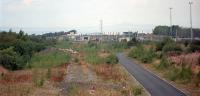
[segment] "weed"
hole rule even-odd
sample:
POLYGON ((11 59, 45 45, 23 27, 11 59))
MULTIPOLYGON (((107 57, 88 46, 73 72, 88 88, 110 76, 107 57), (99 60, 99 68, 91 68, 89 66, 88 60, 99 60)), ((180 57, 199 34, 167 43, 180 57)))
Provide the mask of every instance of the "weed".
POLYGON ((137 87, 133 89, 133 92, 134 96, 137 96, 142 94, 142 88, 141 87, 137 87))
POLYGON ((70 55, 67 54, 62 52, 59 52, 55 50, 56 51, 52 51, 50 52, 45 54, 45 57, 44 54, 35 54, 31 60, 30 64, 31 68, 49 68, 53 67, 58 66, 64 63, 69 62, 70 58, 70 55))
POLYGON ((169 63, 164 55, 161 59, 160 64, 156 67, 159 69, 165 69, 169 67, 169 63))
POLYGON ((184 66, 178 76, 179 79, 186 81, 186 82, 191 80, 192 76, 192 72, 190 67, 186 68, 184 66))
POLYGON ((118 62, 118 58, 115 56, 117 55, 111 54, 106 58, 106 63, 109 64, 117 64, 118 62))
POLYGON ((174 68, 170 71, 169 72, 167 75, 167 77, 170 79, 168 80, 175 81, 177 79, 179 72, 179 70, 175 68, 174 68))
POLYGON ((51 78, 51 70, 52 69, 48 68, 47 73, 47 79, 51 78))

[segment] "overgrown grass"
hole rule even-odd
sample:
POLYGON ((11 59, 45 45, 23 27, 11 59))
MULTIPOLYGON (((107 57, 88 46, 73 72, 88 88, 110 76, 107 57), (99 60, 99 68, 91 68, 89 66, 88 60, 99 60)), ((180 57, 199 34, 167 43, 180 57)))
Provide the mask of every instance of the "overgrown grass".
POLYGON ((73 43, 71 41, 67 40, 63 41, 61 41, 56 44, 55 47, 58 48, 66 48, 64 49, 68 48, 71 48, 73 43))
POLYGON ((70 54, 69 56, 68 54, 63 52, 59 52, 55 50, 56 51, 52 51, 48 53, 42 54, 39 53, 34 55, 32 59, 31 58, 30 67, 33 68, 49 68, 61 65, 62 64, 69 62, 70 58, 70 54))
POLYGON ((149 49, 143 47, 145 46, 141 45, 138 45, 136 46, 130 51, 128 55, 129 55, 129 57, 135 58, 140 60, 144 63, 151 63, 154 57, 156 57, 155 51, 151 48, 149 49))
POLYGON ((171 68, 173 69, 167 73, 167 77, 171 80, 174 81, 178 80, 182 82, 182 83, 189 82, 191 81, 193 73, 192 75, 192 73, 191 69, 188 67, 184 67, 180 69, 175 68, 171 68))

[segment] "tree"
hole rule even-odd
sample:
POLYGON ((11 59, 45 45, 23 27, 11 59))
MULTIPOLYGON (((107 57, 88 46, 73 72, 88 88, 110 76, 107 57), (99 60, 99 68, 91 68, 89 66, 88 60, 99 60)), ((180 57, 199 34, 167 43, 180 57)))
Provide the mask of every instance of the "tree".
POLYGON ((167 26, 158 26, 154 28, 153 33, 153 34, 158 35, 168 35, 166 36, 170 35, 169 32, 170 32, 170 28, 167 26))

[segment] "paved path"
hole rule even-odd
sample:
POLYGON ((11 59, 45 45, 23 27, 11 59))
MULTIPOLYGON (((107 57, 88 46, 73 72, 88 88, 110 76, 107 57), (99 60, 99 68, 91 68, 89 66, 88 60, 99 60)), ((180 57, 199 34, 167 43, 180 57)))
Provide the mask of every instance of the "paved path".
POLYGON ((117 54, 117 56, 119 60, 120 63, 127 69, 129 73, 133 75, 144 87, 152 96, 187 96, 179 90, 172 86, 166 82, 162 80, 153 74, 147 71, 139 65, 138 64, 134 64, 134 62, 128 58, 122 53, 118 53, 120 54, 117 54))

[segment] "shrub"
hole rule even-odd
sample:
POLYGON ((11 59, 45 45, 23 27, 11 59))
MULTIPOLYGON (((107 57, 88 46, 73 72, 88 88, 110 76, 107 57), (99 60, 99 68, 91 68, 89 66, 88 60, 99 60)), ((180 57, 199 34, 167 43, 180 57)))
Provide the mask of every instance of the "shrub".
POLYGON ((160 64, 156 67, 159 69, 164 69, 169 67, 169 63, 166 58, 168 57, 163 56, 161 59, 160 64))
POLYGON ((191 52, 200 51, 200 46, 199 45, 191 44, 190 43, 188 50, 186 51, 191 52))
POLYGON ((118 62, 118 57, 117 59, 116 55, 112 54, 110 55, 106 58, 106 63, 109 64, 117 64, 118 62))
POLYGON ((177 68, 173 68, 170 72, 169 70, 168 76, 167 74, 168 78, 172 81, 175 81, 176 80, 179 73, 179 70, 177 68))
POLYGON ((181 52, 182 50, 180 46, 175 43, 169 43, 165 45, 162 50, 164 53, 172 51, 175 52, 181 52))
POLYGON ((190 81, 192 77, 192 72, 190 68, 191 67, 183 67, 181 70, 176 68, 175 68, 170 72, 168 74, 168 78, 173 81, 178 80, 182 80, 180 81, 186 82, 190 81))
POLYGON ((0 50, 0 65, 1 65, 6 68, 12 70, 14 70, 19 69, 17 68, 21 66, 17 66, 16 62, 18 57, 20 56, 17 56, 17 53, 13 51, 13 48, 6 48, 8 49, 0 50))
POLYGON ((178 75, 178 78, 181 80, 187 81, 191 80, 192 76, 192 72, 190 67, 187 68, 183 67, 181 71, 178 75))
POLYGON ((156 51, 161 51, 166 44, 174 43, 174 41, 170 38, 167 37, 165 38, 160 42, 157 42, 156 45, 156 51))
POLYGON ((133 92, 134 96, 137 96, 142 94, 142 88, 141 87, 138 87, 134 88, 133 92))
POLYGON ((44 83, 44 79, 43 78, 39 78, 34 81, 34 82, 37 87, 42 87, 44 83))
POLYGON ((141 55, 145 54, 143 53, 144 51, 144 47, 142 45, 138 45, 132 49, 129 53, 129 55, 128 53, 129 57, 135 58, 139 58, 143 56, 141 55))
POLYGON ((143 56, 141 58, 142 62, 145 63, 151 63, 154 57, 155 57, 155 53, 154 53, 153 49, 151 49, 143 51, 143 56))

